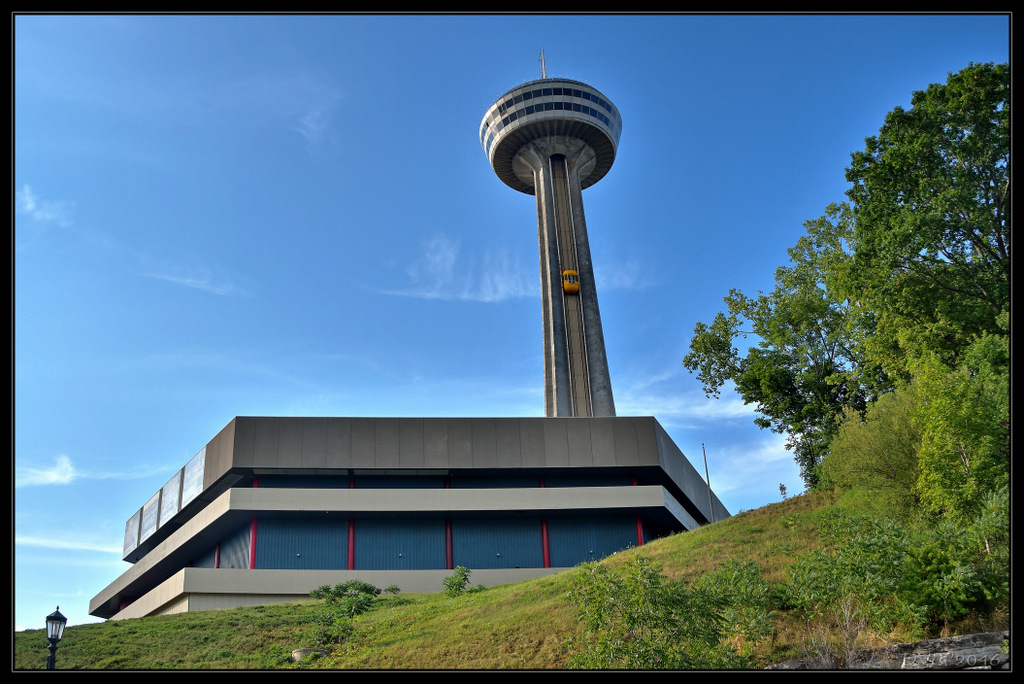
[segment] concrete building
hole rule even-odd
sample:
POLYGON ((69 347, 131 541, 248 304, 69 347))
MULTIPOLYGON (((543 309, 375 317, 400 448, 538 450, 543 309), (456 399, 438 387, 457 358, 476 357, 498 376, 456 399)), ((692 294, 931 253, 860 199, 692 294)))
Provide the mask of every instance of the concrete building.
POLYGON ((489 586, 550 574, 672 532, 691 529, 729 514, 654 418, 310 418, 236 417, 133 515, 126 525, 124 558, 134 565, 90 601, 90 615, 118 619, 306 598, 317 586, 358 578, 382 587, 395 584, 407 592, 440 591, 442 579, 458 564, 472 569, 472 582, 489 586))
POLYGON ((590 86, 571 80, 542 78, 509 91, 487 111, 480 129, 481 143, 498 177, 509 186, 537 197, 544 322, 546 414, 545 418, 307 418, 235 417, 131 517, 125 526, 124 559, 133 565, 90 601, 91 615, 115 619, 303 599, 315 588, 356 578, 384 587, 394 584, 407 592, 441 591, 443 579, 459 564, 471 569, 473 584, 496 585, 557 572, 663 536, 727 517, 727 511, 654 417, 616 417, 580 192, 606 174, 614 161, 622 120, 609 100, 590 86))

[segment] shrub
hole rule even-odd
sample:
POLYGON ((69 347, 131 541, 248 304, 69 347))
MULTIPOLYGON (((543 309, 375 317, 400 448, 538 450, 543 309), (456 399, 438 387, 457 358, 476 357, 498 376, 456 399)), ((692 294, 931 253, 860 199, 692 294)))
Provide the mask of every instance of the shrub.
POLYGON ((760 568, 752 561, 741 562, 730 559, 722 569, 701 576, 693 587, 719 596, 725 600, 722 615, 725 632, 736 635, 741 644, 740 655, 751 656, 753 646, 772 637, 777 606, 780 600, 780 589, 764 579, 760 568))
POLYGON ((322 599, 332 610, 319 614, 313 618, 314 628, 311 636, 314 646, 323 647, 347 642, 354 630, 354 621, 357 616, 369 610, 372 606, 375 598, 381 593, 381 589, 369 583, 355 579, 334 586, 324 585, 312 591, 309 596, 316 599, 322 599))
POLYGON ((450 597, 454 597, 463 593, 467 587, 471 570, 460 565, 455 567, 453 574, 446 577, 442 583, 444 594, 450 597))
POLYGON ((804 611, 811 654, 819 659, 818 667, 834 667, 841 662, 851 666, 861 645, 861 636, 869 628, 884 634, 900 626, 922 625, 925 615, 905 581, 911 540, 903 524, 893 519, 848 515, 837 511, 822 517, 822 540, 826 545, 798 556, 790 569, 791 590, 794 603, 804 611))
POLYGON ((574 651, 568 664, 573 668, 686 669, 736 667, 744 662, 729 645, 724 643, 726 621, 722 613, 727 601, 720 593, 699 588, 688 591, 682 582, 668 580, 661 574, 660 567, 647 557, 639 556, 625 563, 622 575, 615 575, 605 565, 598 563, 583 563, 567 597, 577 610, 579 621, 583 623, 584 635, 569 639, 567 645, 574 651))

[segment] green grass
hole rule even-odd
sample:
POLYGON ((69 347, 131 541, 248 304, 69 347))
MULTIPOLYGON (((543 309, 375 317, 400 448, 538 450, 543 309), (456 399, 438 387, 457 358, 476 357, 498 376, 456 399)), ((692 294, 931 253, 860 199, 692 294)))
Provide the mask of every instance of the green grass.
MULTIPOLYGON (((358 618, 352 642, 321 658, 294 664, 288 657, 293 649, 311 646, 312 618, 323 609, 320 602, 289 603, 107 622, 68 627, 57 653, 57 668, 87 670, 234 669, 563 669, 568 661, 565 640, 580 630, 566 596, 574 570, 534 580, 468 593, 452 598, 439 593, 378 598, 375 608, 358 618)), ((660 564, 668 578, 691 581, 731 560, 754 560, 769 579, 781 581, 796 554, 813 547, 818 539, 816 522, 824 508, 850 505, 827 492, 800 496, 740 514, 692 532, 672 536, 611 556, 603 562, 614 565, 640 552, 660 564)), ((760 666, 799 655, 803 635, 799 616, 782 614, 777 621, 773 640, 760 646, 755 660, 760 666)), ((47 652, 44 631, 34 630, 14 634, 14 669, 44 669, 47 652)))

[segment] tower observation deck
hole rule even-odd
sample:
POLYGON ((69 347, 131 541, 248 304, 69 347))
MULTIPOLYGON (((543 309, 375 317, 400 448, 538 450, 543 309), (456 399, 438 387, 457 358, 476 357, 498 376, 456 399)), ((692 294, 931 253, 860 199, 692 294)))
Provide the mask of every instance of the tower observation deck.
POLYGON ((605 176, 614 162, 622 126, 620 113, 607 97, 586 83, 563 78, 543 78, 512 88, 487 110, 480 127, 480 142, 499 180, 515 190, 536 196, 541 278, 545 376, 545 408, 547 417, 586 416, 615 416, 615 411, 582 200, 582 191, 605 176))

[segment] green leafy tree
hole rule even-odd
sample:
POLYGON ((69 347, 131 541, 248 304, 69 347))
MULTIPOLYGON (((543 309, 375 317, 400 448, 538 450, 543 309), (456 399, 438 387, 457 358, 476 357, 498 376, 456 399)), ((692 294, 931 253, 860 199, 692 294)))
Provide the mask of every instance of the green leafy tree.
POLYGON ((567 597, 577 610, 585 634, 568 642, 573 652, 569 662, 571 667, 594 669, 701 669, 739 666, 743 662, 731 647, 723 641, 725 635, 722 611, 728 601, 721 593, 697 589, 689 590, 680 582, 669 581, 661 573, 661 567, 646 557, 640 556, 626 562, 620 575, 598 562, 582 564, 567 597))
MULTIPOLYGON (((774 290, 751 297, 733 289, 725 299, 727 310, 716 315, 711 324, 697 323, 684 364, 702 382, 706 395, 715 397, 727 382, 760 414, 754 423, 785 435, 808 487, 819 486, 818 468, 843 421, 901 382, 908 383, 916 372, 938 373, 921 359, 932 359, 947 368, 957 368, 979 336, 1003 334, 998 321, 1009 309, 1010 238, 1009 133, 1009 70, 1007 65, 975 64, 912 96, 912 109, 895 108, 887 117, 877 136, 867 138, 865 151, 854 153, 846 177, 853 184, 847 194, 851 204, 830 205, 824 217, 805 223, 806 234, 789 252, 792 264, 776 270, 774 290), (733 344, 751 334, 757 343, 742 354, 733 344)), ((929 435, 947 434, 934 415, 929 435)), ((925 435, 925 448, 931 448, 932 437, 925 435)), ((932 477, 925 466, 921 477, 932 477)))
POLYGON ((776 270, 774 291, 753 298, 733 289, 725 299, 727 312, 718 313, 710 325, 698 321, 683 365, 698 376, 707 396, 718 397, 723 386, 730 381, 746 404, 754 404, 759 415, 754 424, 787 435, 787 448, 792 450, 808 487, 818 486, 817 469, 847 407, 863 411, 874 387, 887 387, 886 378, 864 360, 860 342, 872 322, 858 306, 831 294, 848 261, 847 242, 853 224, 846 205, 832 205, 827 216, 804 223, 807 232, 789 252, 792 264, 776 270), (741 354, 735 342, 752 335, 758 343, 741 354))
POLYGON ((701 576, 694 584, 695 589, 709 592, 725 599, 722 611, 724 631, 738 642, 740 655, 745 658, 752 656, 754 646, 772 638, 776 614, 775 607, 779 599, 780 588, 765 580, 760 568, 752 561, 741 562, 730 559, 721 569, 701 576))
POLYGON ((867 138, 865 150, 854 154, 845 178, 854 184, 848 193, 854 212, 853 259, 846 284, 848 295, 878 315, 877 336, 869 341, 877 358, 885 361, 889 374, 907 378, 906 360, 931 350, 946 366, 954 367, 960 354, 980 332, 996 332, 996 316, 1008 310, 1010 286, 1010 112, 1008 64, 971 64, 942 83, 914 93, 910 110, 895 107, 876 136, 867 138))
POLYGON ((850 666, 856 659, 858 650, 863 647, 863 637, 868 628, 883 634, 900 624, 911 626, 924 624, 924 610, 915 600, 914 592, 909 591, 905 579, 912 539, 904 524, 893 519, 851 515, 835 512, 823 517, 821 528, 823 546, 801 554, 790 567, 791 595, 796 606, 802 609, 807 626, 810 649, 822 667, 850 666))
POLYGON ((968 520, 961 537, 977 559, 976 568, 981 581, 985 599, 993 605, 997 605, 1007 600, 1009 596, 1010 521, 1009 486, 1002 486, 990 492, 983 497, 978 515, 968 520))
MULTIPOLYGON (((924 504, 929 510, 957 518, 974 518, 986 494, 1008 486, 1010 461, 1009 370, 1008 335, 982 335, 967 351, 959 367, 950 370, 933 355, 917 362, 915 385, 920 398, 916 417, 923 431, 922 445, 919 452, 920 474, 917 489, 924 504)), ((1005 313, 1001 318, 1003 325, 1009 325, 1005 313)))
POLYGON ((917 392, 912 388, 901 388, 881 396, 869 406, 863 416, 850 411, 830 446, 829 453, 821 464, 822 484, 843 489, 855 489, 869 492, 879 511, 897 510, 910 511, 918 504, 917 488, 919 476, 918 454, 921 444, 922 432, 915 418, 917 409, 917 392))

